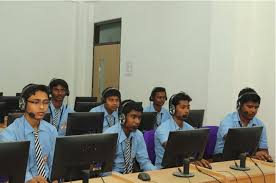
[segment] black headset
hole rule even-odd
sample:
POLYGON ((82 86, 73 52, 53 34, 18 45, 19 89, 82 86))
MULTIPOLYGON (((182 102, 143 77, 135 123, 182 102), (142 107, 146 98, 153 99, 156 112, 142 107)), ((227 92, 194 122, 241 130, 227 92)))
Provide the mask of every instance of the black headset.
MULTIPOLYGON (((34 90, 37 87, 41 85, 33 84, 29 84, 23 88, 19 99, 19 109, 23 111, 25 111, 26 110, 27 98, 24 98, 28 95, 27 94, 26 92, 34 90)), ((48 96, 50 93, 49 89, 48 87, 44 85, 42 85, 46 87, 45 88, 48 96)))
POLYGON ((260 99, 260 96, 254 91, 248 91, 250 92, 246 92, 238 97, 237 102, 237 110, 240 110, 241 104, 241 102, 245 96, 254 95, 258 96, 260 99))
POLYGON ((187 95, 185 92, 181 91, 180 92, 171 96, 169 100, 169 113, 172 115, 176 114, 175 113, 176 106, 173 104, 173 101, 176 96, 180 94, 187 95))
POLYGON ((26 103, 27 103, 26 99, 23 97, 27 94, 25 94, 27 90, 32 89, 30 88, 37 86, 34 84, 29 84, 23 88, 19 99, 19 109, 23 111, 25 111, 26 107, 26 103))
POLYGON ((133 100, 128 100, 124 102, 121 106, 119 112, 119 118, 121 125, 125 125, 126 120, 126 116, 125 115, 123 112, 124 112, 126 106, 131 103, 135 103, 134 102, 133 100))
MULTIPOLYGON (((165 88, 161 87, 154 87, 149 98, 149 101, 153 101, 154 99, 155 93, 160 89, 164 89, 165 94, 166 92, 165 88)), ((167 94, 165 99, 166 101, 167 99, 167 94)))
POLYGON ((104 103, 106 102, 106 100, 107 96, 106 98, 107 93, 111 91, 111 90, 115 90, 119 92, 119 90, 113 87, 107 87, 107 88, 103 90, 102 95, 101 102, 104 103))
POLYGON ((54 85, 56 81, 61 81, 61 82, 65 84, 61 86, 65 87, 66 91, 65 96, 69 96, 70 94, 68 83, 64 80, 62 79, 54 78, 50 81, 49 86, 51 96, 52 94, 52 90, 54 86, 52 85, 54 85))

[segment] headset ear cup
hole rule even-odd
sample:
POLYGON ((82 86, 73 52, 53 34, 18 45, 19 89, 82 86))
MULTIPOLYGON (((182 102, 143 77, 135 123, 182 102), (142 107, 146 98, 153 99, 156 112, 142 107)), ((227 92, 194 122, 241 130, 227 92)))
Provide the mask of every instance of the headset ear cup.
POLYGON ((121 114, 119 118, 119 119, 121 123, 121 125, 124 125, 125 123, 125 115, 123 114, 121 114))
POLYGON ((171 115, 174 115, 175 113, 175 106, 172 104, 170 104, 169 111, 171 115))
POLYGON ((19 100, 19 106, 20 110, 24 111, 26 106, 26 104, 25 100, 21 97, 19 100))

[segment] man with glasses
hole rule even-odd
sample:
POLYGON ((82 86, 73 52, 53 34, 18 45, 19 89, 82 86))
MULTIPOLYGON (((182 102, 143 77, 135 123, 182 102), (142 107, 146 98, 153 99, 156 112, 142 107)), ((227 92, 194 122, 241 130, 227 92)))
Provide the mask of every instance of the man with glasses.
POLYGON ((42 119, 47 111, 49 104, 49 94, 48 87, 44 85, 30 84, 23 88, 19 102, 19 107, 24 111, 24 115, 22 117, 18 118, 10 125, 0 134, 0 141, 30 141, 30 147, 27 168, 25 178, 25 182, 30 183, 46 183, 50 176, 50 172, 52 164, 55 142, 57 136, 58 136, 56 128, 47 122, 42 119))
POLYGON ((64 104, 64 98, 70 94, 68 85, 66 81, 62 79, 55 79, 55 78, 50 81, 49 86, 51 97, 50 103, 48 111, 50 113, 51 117, 50 123, 54 126, 55 126, 58 132, 59 136, 63 136, 65 135, 67 123, 68 113, 73 112, 73 110, 67 105, 69 104, 64 104))

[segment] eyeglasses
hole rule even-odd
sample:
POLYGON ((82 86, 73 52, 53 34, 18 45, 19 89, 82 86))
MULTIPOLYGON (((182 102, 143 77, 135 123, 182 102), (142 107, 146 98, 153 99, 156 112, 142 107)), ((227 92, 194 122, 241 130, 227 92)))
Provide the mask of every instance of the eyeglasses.
POLYGON ((42 100, 32 100, 34 101, 27 100, 27 102, 29 102, 37 106, 43 105, 44 106, 50 105, 49 104, 49 100, 45 100, 41 101, 42 100))

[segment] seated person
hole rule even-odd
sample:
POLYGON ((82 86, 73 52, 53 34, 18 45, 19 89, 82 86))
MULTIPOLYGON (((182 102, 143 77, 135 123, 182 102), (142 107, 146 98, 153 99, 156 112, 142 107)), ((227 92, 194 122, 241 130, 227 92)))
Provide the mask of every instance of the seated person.
POLYGON ((143 171, 155 170, 156 168, 149 159, 145 143, 142 132, 138 131, 138 126, 140 125, 143 109, 141 105, 131 100, 127 100, 122 103, 120 110, 120 122, 109 128, 104 133, 118 133, 118 137, 117 148, 113 165, 113 171, 125 174, 133 172, 134 158, 139 163, 140 167, 143 171))
MULTIPOLYGON (((190 101, 192 100, 190 96, 183 92, 181 92, 172 96, 169 101, 169 111, 172 116, 172 117, 158 127, 155 133, 154 142, 155 140, 155 148, 156 158, 155 165, 158 169, 163 168, 161 164, 164 154, 166 145, 169 135, 170 132, 175 131, 182 131, 194 129, 193 127, 184 121, 188 116, 190 108, 190 101)), ((211 168, 209 162, 203 159, 199 161, 195 161, 196 164, 200 166, 205 166, 203 167, 211 168)))
POLYGON ((269 155, 268 148, 266 132, 266 129, 263 122, 256 117, 255 116, 257 113, 260 103, 261 99, 254 89, 250 88, 243 88, 239 93, 237 103, 237 111, 229 114, 221 121, 217 134, 217 139, 215 148, 214 153, 214 159, 217 161, 222 159, 222 155, 226 136, 229 128, 244 127, 263 126, 263 130, 260 139, 259 146, 254 158, 262 160, 272 160, 271 156, 269 155))
POLYGON ((110 87, 107 87, 102 93, 102 105, 95 107, 90 110, 90 112, 104 112, 104 119, 103 128, 103 132, 108 128, 116 124, 117 123, 119 123, 118 116, 118 108, 120 104, 121 98, 121 96, 120 91, 114 88, 110 87))
POLYGON ((55 126, 58 132, 59 136, 64 136, 66 131, 68 115, 68 113, 73 112, 73 111, 68 105, 63 103, 66 96, 69 96, 69 89, 68 85, 66 81, 62 79, 52 79, 49 84, 49 86, 51 97, 50 106, 49 104, 48 112, 50 112, 51 116, 51 118, 50 123, 54 126, 55 126))
POLYGON ((171 118, 169 111, 163 107, 164 104, 167 99, 166 91, 165 88, 161 87, 156 87, 152 90, 151 95, 149 99, 151 103, 152 102, 149 106, 144 109, 144 112, 157 112, 157 119, 155 127, 157 128, 160 124, 164 122, 170 118, 171 118))
POLYGON ((49 97, 48 86, 43 85, 30 84, 23 88, 19 102, 20 108, 24 111, 24 115, 22 117, 18 118, 1 133, 0 134, 0 141, 30 141, 30 147, 27 167, 25 179, 25 183, 47 183, 47 181, 50 177, 50 173, 52 165, 53 156, 56 137, 58 136, 56 128, 42 119, 47 111, 49 104, 49 97))

